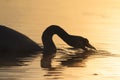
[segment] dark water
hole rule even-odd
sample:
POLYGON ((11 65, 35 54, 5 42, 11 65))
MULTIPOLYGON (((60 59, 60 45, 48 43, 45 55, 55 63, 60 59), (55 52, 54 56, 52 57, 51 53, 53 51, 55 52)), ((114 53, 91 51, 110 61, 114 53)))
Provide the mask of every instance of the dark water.
MULTIPOLYGON (((113 54, 105 50, 90 51, 84 52, 82 50, 74 49, 69 48, 64 45, 58 45, 60 46, 57 51, 56 55, 52 60, 51 64, 51 68, 42 68, 41 65, 41 59, 42 55, 40 54, 33 55, 30 57, 20 58, 16 60, 8 61, 3 61, 1 65, 0 63, 0 80, 119 80, 120 76, 120 68, 119 70, 120 63, 119 65, 120 59, 120 55, 118 54, 113 54)), ((101 45, 103 45, 102 43, 101 45)))

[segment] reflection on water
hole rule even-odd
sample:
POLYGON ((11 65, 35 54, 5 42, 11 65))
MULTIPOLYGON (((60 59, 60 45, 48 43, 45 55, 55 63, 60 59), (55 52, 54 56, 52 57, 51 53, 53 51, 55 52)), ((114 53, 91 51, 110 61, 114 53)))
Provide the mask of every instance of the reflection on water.
POLYGON ((45 79, 52 80, 62 79, 63 77, 63 72, 62 74, 63 69, 61 68, 51 68, 47 70, 48 72, 44 75, 45 79))
MULTIPOLYGON (((38 54, 39 53, 25 53, 23 53, 28 55, 26 55, 22 56, 24 55, 20 56, 14 56, 10 55, 12 56, 8 56, 4 57, 6 56, 2 57, 1 55, 0 60, 0 67, 9 66, 23 66, 28 65, 23 63, 25 62, 29 62, 33 60, 38 54)), ((2 53, 1 52, 1 54, 2 54, 2 53)), ((17 53, 16 52, 16 54, 17 54, 17 53)))
POLYGON ((120 77, 119 70, 120 72, 119 68, 120 64, 118 64, 120 60, 119 58, 120 56, 116 54, 111 54, 110 52, 103 50, 94 51, 90 50, 85 52, 79 49, 71 49, 61 46, 57 51, 56 56, 50 60, 41 62, 42 58, 43 59, 41 54, 37 54, 25 57, 14 59, 8 61, 6 60, 0 62, 2 62, 0 65, 0 80, 74 80, 72 79, 79 80, 95 80, 93 79, 102 80, 119 80, 120 77), (47 62, 48 63, 51 65, 46 67, 48 68, 43 68, 45 63, 45 67, 47 62))
MULTIPOLYGON (((81 62, 90 55, 91 55, 96 52, 91 50, 87 51, 83 51, 78 49, 76 49, 76 52, 74 49, 74 54, 72 51, 71 53, 69 49, 67 50, 70 52, 65 52, 64 53, 64 48, 62 51, 62 49, 58 51, 59 54, 60 52, 59 57, 56 57, 56 61, 61 63, 62 66, 68 66, 73 67, 71 66, 75 67, 75 64, 79 62, 80 63, 81 62), (71 54, 66 54, 69 53, 71 54), (60 55, 61 53, 61 57, 60 55)), ((52 60, 55 56, 55 55, 54 53, 53 55, 43 56, 41 60, 41 67, 46 68, 52 68, 52 64, 51 66, 52 62, 52 60)))

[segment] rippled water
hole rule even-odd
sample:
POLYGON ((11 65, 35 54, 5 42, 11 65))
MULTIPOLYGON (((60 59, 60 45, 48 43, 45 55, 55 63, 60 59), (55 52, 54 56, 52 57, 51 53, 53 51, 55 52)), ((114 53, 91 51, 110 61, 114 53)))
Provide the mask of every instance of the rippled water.
MULTIPOLYGON (((70 48, 63 46, 65 45, 60 45, 59 49, 57 50, 56 57, 52 59, 52 67, 50 68, 42 68, 41 65, 41 59, 42 55, 40 54, 30 56, 32 57, 27 57, 23 58, 13 61, 2 62, 7 64, 1 64, 0 67, 0 80, 119 80, 120 76, 120 70, 119 68, 120 64, 120 55, 118 54, 113 54, 105 50, 91 51, 83 52, 83 51, 79 49, 79 50, 70 49, 70 48), (80 55, 83 54, 85 55, 80 55)), ((100 44, 103 45, 104 47, 104 44, 100 44)))

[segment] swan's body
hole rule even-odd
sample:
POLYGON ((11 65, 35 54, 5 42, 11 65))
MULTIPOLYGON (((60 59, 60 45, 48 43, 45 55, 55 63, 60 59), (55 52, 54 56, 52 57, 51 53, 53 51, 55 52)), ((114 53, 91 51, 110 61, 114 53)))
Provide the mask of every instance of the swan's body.
POLYGON ((6 55, 12 56, 13 53, 16 57, 19 53, 20 54, 31 53, 36 52, 42 50, 38 45, 39 44, 37 44, 29 38, 26 36, 14 30, 4 26, 0 25, 0 55, 3 55, 1 56, 6 55), (15 54, 16 52, 17 54, 15 54))

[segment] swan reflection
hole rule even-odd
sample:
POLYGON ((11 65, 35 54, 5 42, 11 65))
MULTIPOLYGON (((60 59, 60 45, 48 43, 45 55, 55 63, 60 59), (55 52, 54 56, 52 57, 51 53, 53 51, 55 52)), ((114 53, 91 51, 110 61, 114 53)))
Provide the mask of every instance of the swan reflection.
MULTIPOLYGON (((70 54, 66 54, 63 56, 59 58, 57 58, 57 61, 60 62, 60 66, 59 64, 58 68, 61 66, 74 67, 79 67, 77 66, 82 67, 83 67, 82 62, 83 64, 83 60, 84 62, 86 58, 95 53, 97 52, 93 50, 84 51, 76 50, 74 53, 70 54)), ((51 55, 53 56, 49 55, 44 56, 44 54, 41 60, 41 67, 44 68, 54 68, 52 65, 52 61, 54 58, 55 54, 51 55)))

